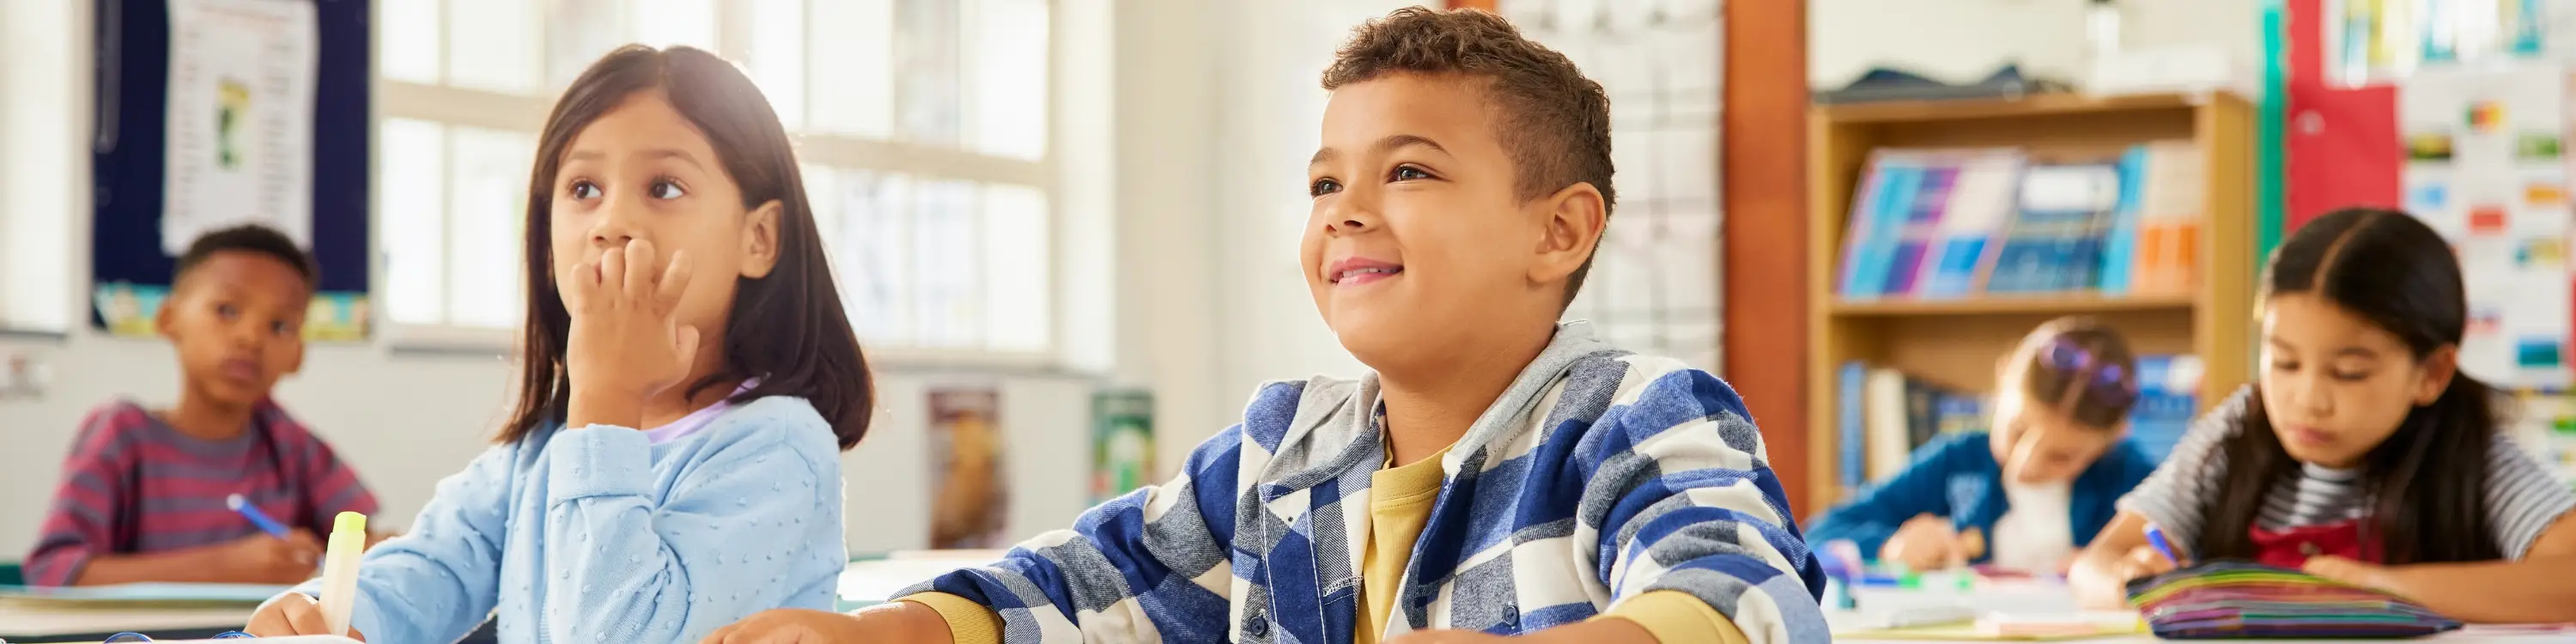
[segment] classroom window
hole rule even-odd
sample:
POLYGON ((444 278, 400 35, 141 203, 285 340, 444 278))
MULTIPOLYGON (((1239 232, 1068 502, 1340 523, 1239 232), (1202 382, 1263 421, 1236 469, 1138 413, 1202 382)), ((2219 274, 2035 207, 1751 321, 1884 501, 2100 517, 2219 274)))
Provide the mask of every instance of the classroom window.
POLYGON ((66 123, 82 123, 91 69, 77 53, 87 46, 86 25, 69 3, 0 3, 0 96, 9 97, 0 108, 0 331, 69 332, 87 317, 77 292, 88 284, 87 267, 74 267, 75 226, 86 228, 90 218, 85 211, 89 132, 83 128, 66 128, 66 123))
POLYGON ((400 328, 497 334, 514 327, 522 314, 524 192, 537 128, 554 95, 600 55, 624 43, 695 46, 742 63, 796 141, 819 236, 833 264, 852 323, 870 347, 1045 358, 1055 350, 1053 175, 1050 153, 1050 0, 549 0, 382 0, 377 174, 386 315, 400 328), (440 29, 394 29, 390 25, 438 24, 440 29))

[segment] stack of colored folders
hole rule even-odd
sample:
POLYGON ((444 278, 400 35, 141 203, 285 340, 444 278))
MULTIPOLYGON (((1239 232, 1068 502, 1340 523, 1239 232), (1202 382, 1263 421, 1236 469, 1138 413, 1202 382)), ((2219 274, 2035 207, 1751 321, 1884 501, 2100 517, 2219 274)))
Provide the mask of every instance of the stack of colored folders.
POLYGON ((2239 561, 2217 561, 2131 582, 2128 588, 2132 604, 2139 607, 2155 636, 2166 639, 2289 638, 2397 638, 2427 636, 2460 628, 2461 624, 2401 598, 2365 588, 2346 585, 2299 572, 2239 561))

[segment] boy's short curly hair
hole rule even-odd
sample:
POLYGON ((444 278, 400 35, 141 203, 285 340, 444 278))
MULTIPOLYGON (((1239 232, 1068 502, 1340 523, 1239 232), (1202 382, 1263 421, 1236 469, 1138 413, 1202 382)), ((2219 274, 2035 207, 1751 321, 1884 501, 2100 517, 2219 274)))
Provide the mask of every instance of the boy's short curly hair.
MULTIPOLYGON (((1522 201, 1545 196, 1577 183, 1591 183, 1602 195, 1605 219, 1614 205, 1609 101, 1602 86, 1584 76, 1566 56, 1528 39, 1504 18, 1480 10, 1407 7, 1360 25, 1321 77, 1327 91, 1394 73, 1455 74, 1488 79, 1484 88, 1502 114, 1496 134, 1503 147, 1515 158, 1515 190, 1522 201)), ((1570 305, 1590 269, 1590 258, 1570 276, 1564 299, 1570 305)))
POLYGON ((193 240, 187 250, 178 259, 173 278, 174 284, 183 281, 196 268, 215 255, 224 252, 245 252, 272 258, 291 267, 303 281, 308 291, 318 287, 320 272, 314 257, 279 230, 256 224, 245 224, 206 233, 193 240))

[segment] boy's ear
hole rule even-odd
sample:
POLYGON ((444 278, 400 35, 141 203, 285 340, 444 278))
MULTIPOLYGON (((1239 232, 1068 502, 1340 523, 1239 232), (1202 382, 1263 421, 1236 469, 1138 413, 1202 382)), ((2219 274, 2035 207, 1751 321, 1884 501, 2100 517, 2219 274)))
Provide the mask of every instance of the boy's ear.
POLYGON ((742 237, 743 249, 739 273, 742 277, 754 279, 763 278, 775 268, 780 250, 779 232, 783 206, 782 201, 770 200, 746 215, 742 237))
POLYGON ((159 306, 154 315, 154 327, 157 334, 165 339, 176 341, 173 332, 175 321, 173 315, 173 311, 180 307, 175 305, 186 295, 179 284, 174 283, 172 287, 159 306))
POLYGON ((293 344, 293 354, 283 373, 289 375, 298 374, 305 361, 307 343, 299 337, 293 344))
MULTIPOLYGON (((283 371, 283 375, 291 375, 300 373, 305 360, 308 343, 300 328, 292 344, 292 355, 283 371)), ((307 293, 308 311, 312 308, 311 303, 315 302, 315 294, 307 293)), ((305 323, 309 325, 313 319, 309 312, 305 323)))
POLYGON ((1601 192, 1589 182, 1578 182, 1542 199, 1542 235, 1536 249, 1538 258, 1529 277, 1533 282, 1544 283, 1565 280, 1591 258, 1606 227, 1606 208, 1601 192))
POLYGON ((2430 352, 2422 362, 2422 378, 2415 393, 2414 402, 2417 406, 2429 405, 2439 398, 2447 389, 2457 371, 2458 349, 2456 345, 2445 345, 2430 352))

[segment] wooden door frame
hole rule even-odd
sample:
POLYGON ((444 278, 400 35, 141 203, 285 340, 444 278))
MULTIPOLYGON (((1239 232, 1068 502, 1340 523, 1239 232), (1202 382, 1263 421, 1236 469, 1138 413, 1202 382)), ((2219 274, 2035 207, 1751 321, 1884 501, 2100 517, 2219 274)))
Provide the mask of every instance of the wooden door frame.
POLYGON ((1726 3, 1721 168, 1723 273, 1723 375, 1744 400, 1760 426, 1771 466, 1782 481, 1794 512, 1809 515, 1823 508, 1808 486, 1809 453, 1805 353, 1809 348, 1807 270, 1807 118, 1809 106, 1807 0, 1738 1, 1726 3))

